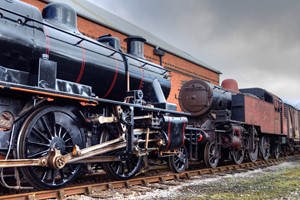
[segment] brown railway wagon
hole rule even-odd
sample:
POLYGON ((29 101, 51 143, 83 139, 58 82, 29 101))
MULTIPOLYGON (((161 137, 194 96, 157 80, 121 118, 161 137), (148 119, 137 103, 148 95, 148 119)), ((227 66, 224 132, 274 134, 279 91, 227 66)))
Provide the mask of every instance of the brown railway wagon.
POLYGON ((300 142, 300 134, 299 130, 300 124, 300 113, 298 110, 291 106, 287 104, 285 104, 284 114, 287 120, 286 127, 287 134, 289 139, 294 139, 295 142, 299 144, 300 142))
POLYGON ((287 120, 283 113, 284 104, 278 97, 262 89, 256 88, 252 89, 243 89, 240 91, 244 94, 238 94, 233 96, 232 102, 233 114, 233 120, 241 121, 247 124, 253 125, 259 127, 261 133, 268 134, 283 135, 287 135, 287 129, 285 128, 287 120), (250 95, 244 95, 248 93, 250 95))

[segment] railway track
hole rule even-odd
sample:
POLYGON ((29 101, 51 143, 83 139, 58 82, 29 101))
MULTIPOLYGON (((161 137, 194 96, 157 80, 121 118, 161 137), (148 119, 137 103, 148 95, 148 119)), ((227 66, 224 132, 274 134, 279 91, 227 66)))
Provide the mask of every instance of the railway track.
POLYGON ((49 199, 64 199, 68 196, 77 195, 83 194, 89 196, 94 196, 95 191, 97 192, 115 189, 130 188, 138 186, 149 187, 153 184, 157 183, 164 184, 168 185, 168 182, 173 181, 179 182, 183 180, 190 179, 195 176, 211 174, 226 173, 237 173, 252 169, 266 167, 278 164, 282 162, 286 161, 292 157, 285 157, 278 159, 271 159, 267 161, 258 161, 254 163, 250 162, 237 165, 233 165, 221 166, 213 169, 209 168, 202 169, 192 170, 187 171, 180 174, 170 173, 165 174, 157 176, 141 177, 136 178, 124 181, 108 182, 104 183, 90 184, 79 186, 72 187, 62 188, 58 190, 51 190, 25 193, 17 194, 10 195, 0 196, 0 200, 26 200, 49 199))

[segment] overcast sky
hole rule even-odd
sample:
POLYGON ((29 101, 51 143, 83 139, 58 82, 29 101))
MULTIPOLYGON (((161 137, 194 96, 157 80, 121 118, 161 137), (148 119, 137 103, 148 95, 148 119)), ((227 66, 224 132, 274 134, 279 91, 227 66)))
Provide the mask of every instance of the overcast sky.
POLYGON ((248 1, 236 0, 126 0, 88 0, 128 21, 143 28, 171 44, 179 49, 183 50, 222 72, 221 79, 233 78, 237 80, 240 88, 251 87, 259 87, 264 88, 280 97, 293 103, 300 103, 300 5, 300 0, 250 0, 248 1))

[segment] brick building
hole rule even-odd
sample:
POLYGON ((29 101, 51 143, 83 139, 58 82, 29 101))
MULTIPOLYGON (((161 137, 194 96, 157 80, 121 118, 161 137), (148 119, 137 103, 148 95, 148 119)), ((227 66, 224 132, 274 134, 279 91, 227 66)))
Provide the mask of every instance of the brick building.
MULTIPOLYGON (((147 41, 145 45, 145 58, 158 64, 162 63, 162 66, 171 71, 171 92, 167 101, 177 104, 178 100, 174 97, 178 95, 178 91, 183 82, 193 79, 203 79, 215 84, 219 85, 219 79, 220 71, 217 70, 199 60, 180 50, 169 44, 147 31, 142 29, 103 9, 98 7, 91 3, 85 0, 64 0, 63 2, 69 5, 77 11, 78 17, 78 28, 81 33, 95 39, 102 35, 108 34, 120 38, 122 49, 126 52, 126 44, 123 40, 129 35, 139 35, 145 38, 147 41), (162 50, 164 52, 164 56, 158 56, 156 49, 162 50)), ((41 10, 50 2, 62 2, 58 0, 21 0, 37 7, 41 10)))

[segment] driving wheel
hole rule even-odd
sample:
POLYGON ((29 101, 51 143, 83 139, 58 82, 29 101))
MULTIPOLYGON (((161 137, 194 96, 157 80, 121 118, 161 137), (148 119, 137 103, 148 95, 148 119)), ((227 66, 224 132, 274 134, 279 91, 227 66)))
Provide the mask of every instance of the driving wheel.
MULTIPOLYGON (((48 106, 35 110, 25 121, 21 129, 18 139, 17 151, 19 159, 37 159, 47 155, 49 151, 55 149, 60 150, 61 154, 64 155, 72 151, 74 145, 78 145, 81 149, 84 145, 82 134, 80 128, 75 124, 78 124, 76 116, 68 109, 60 107, 48 106)), ((36 188, 41 189, 55 189, 63 187, 74 179, 80 173, 80 164, 67 164, 62 169, 57 169, 46 167, 33 166, 31 167, 26 167, 20 168, 24 176, 27 181, 36 188)))

